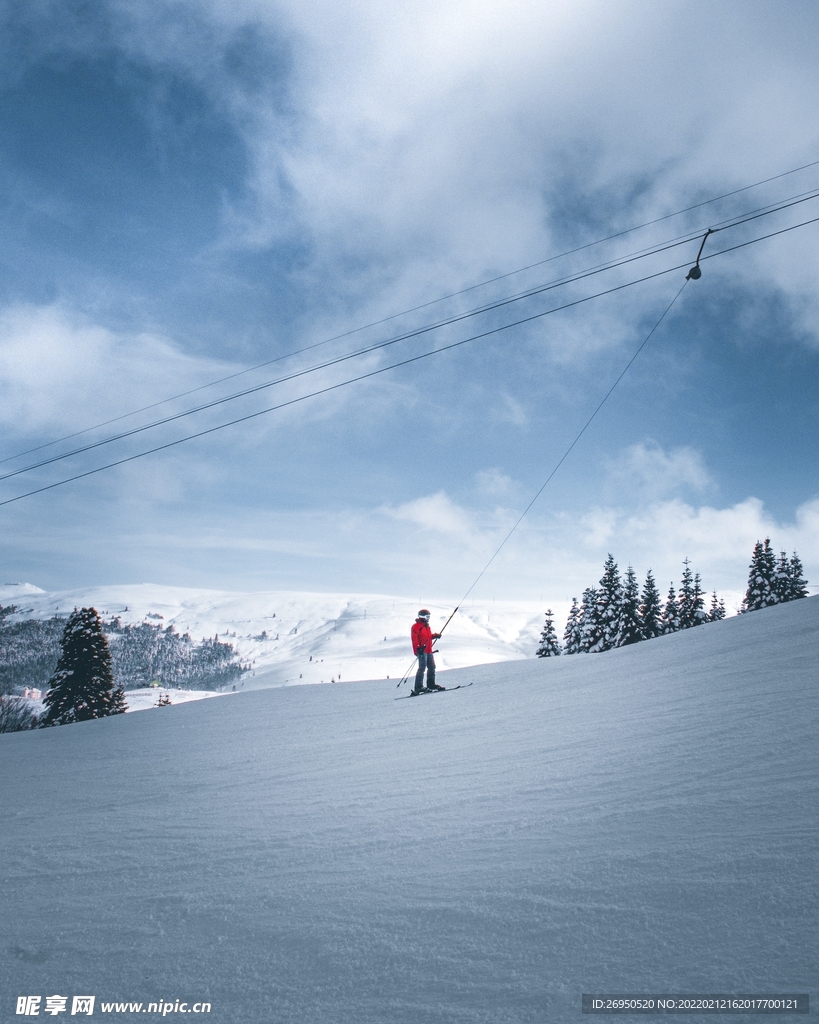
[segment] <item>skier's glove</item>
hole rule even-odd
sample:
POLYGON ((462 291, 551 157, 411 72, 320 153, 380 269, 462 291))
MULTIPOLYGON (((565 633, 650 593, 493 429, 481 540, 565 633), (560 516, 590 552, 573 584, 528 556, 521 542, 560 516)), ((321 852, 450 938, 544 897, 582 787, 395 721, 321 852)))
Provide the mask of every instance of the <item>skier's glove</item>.
POLYGON ((432 635, 432 639, 435 640, 439 639, 442 635, 439 633, 433 633, 432 635))

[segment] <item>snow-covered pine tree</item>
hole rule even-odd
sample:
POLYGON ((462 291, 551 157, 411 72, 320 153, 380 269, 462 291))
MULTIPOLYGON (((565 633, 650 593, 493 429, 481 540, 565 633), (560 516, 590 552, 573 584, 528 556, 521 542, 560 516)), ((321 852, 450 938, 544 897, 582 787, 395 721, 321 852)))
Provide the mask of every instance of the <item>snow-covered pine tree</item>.
POLYGON ((686 629, 696 624, 694 602, 694 582, 689 560, 687 557, 684 561, 684 569, 681 582, 681 588, 678 594, 678 605, 679 629, 686 629))
POLYGON ((775 589, 776 561, 770 545, 770 538, 765 538, 764 546, 759 540, 755 544, 749 569, 748 583, 741 611, 746 612, 779 603, 775 589))
POLYGON ((719 599, 715 590, 712 594, 710 609, 708 615, 708 621, 718 621, 724 619, 726 616, 726 611, 724 602, 721 598, 719 599))
POLYGON ((579 628, 580 638, 578 653, 588 653, 598 650, 598 645, 602 636, 598 618, 598 594, 596 588, 592 587, 584 590, 581 603, 579 628))
POLYGON ((652 639, 662 634, 662 613, 661 598, 650 568, 647 573, 645 582, 642 590, 639 614, 642 634, 644 639, 652 639))
POLYGON ((775 568, 772 587, 778 603, 784 602, 790 600, 791 585, 790 576, 790 566, 785 550, 781 551, 775 568))
POLYGON ((581 610, 576 597, 574 597, 568 617, 564 634, 564 654, 575 654, 580 652, 581 642, 581 610))
POLYGON ((673 582, 670 586, 661 622, 661 629, 663 634, 668 634, 680 630, 679 608, 673 582))
POLYGON ((640 641, 644 639, 640 614, 640 607, 639 588, 633 568, 629 566, 625 574, 621 590, 621 602, 618 634, 615 646, 620 647, 629 645, 640 641))
POLYGON ((551 609, 547 609, 545 616, 545 624, 540 639, 540 644, 536 652, 536 656, 541 658, 554 656, 558 656, 562 653, 560 645, 556 635, 553 619, 553 613, 551 609))
POLYGON ((622 603, 622 587, 618 567, 610 552, 604 564, 604 573, 600 580, 600 585, 597 591, 597 617, 599 629, 599 639, 592 651, 599 652, 609 650, 616 645, 618 637, 622 603))
POLYGON ((693 587, 693 625, 699 625, 708 621, 708 614, 705 610, 704 605, 704 594, 700 574, 695 572, 693 587))
POLYGON ((122 688, 115 689, 110 653, 98 614, 94 608, 82 608, 71 615, 66 623, 61 640, 62 653, 49 683, 49 689, 44 699, 46 712, 42 720, 42 725, 55 725, 104 717, 125 711, 126 707, 122 688))
POLYGON ((789 600, 794 600, 804 598, 808 596, 807 580, 804 576, 803 566, 797 553, 795 551, 789 563, 789 600))

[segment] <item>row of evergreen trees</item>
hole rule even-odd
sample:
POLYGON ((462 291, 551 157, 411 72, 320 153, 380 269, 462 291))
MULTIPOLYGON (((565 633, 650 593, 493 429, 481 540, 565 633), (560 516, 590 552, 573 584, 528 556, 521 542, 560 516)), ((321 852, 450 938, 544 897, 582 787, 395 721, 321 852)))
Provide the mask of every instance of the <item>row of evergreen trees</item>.
POLYGON ((609 553, 598 587, 587 588, 583 593, 581 604, 574 598, 567 622, 562 647, 556 635, 552 613, 549 609, 536 656, 545 657, 563 654, 596 653, 628 645, 725 617, 724 603, 713 593, 709 610, 705 610, 705 597, 699 573, 693 573, 686 558, 679 594, 672 583, 664 605, 652 573, 649 568, 643 587, 639 587, 633 568, 629 566, 622 578, 613 556, 609 553))
POLYGON ((741 611, 746 612, 808 596, 807 581, 804 577, 802 563, 795 551, 789 560, 785 551, 781 551, 777 560, 770 544, 770 539, 766 537, 764 544, 758 540, 754 547, 750 566, 748 584, 741 611))
MULTIPOLYGON (((609 553, 599 585, 585 590, 580 605, 574 597, 561 646, 555 631, 552 611, 548 609, 536 656, 546 657, 568 654, 601 652, 725 618, 725 603, 713 591, 709 609, 705 608, 705 595, 699 573, 693 573, 686 557, 679 592, 671 585, 664 605, 650 568, 641 591, 631 566, 621 578, 617 564, 609 553)), ((748 585, 742 608, 744 612, 808 596, 808 591, 801 561, 796 553, 789 559, 783 550, 777 560, 767 538, 764 543, 756 541, 750 565, 748 585)))

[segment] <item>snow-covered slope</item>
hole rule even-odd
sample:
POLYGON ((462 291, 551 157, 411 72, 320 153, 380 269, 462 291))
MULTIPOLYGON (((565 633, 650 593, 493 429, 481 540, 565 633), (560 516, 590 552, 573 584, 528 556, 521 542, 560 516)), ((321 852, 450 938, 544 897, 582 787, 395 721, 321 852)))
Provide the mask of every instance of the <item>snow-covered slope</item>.
POLYGON ((105 1000, 211 1002, 213 1024, 424 1024, 577 1021, 582 992, 818 992, 819 982, 817 866, 819 799, 819 598, 810 598, 601 655, 516 662, 451 671, 444 683, 474 683, 470 688, 398 702, 392 681, 270 689, 37 732, 0 736, 0 797, 4 818, 0 850, 4 881, 2 1019, 12 1020, 18 995, 89 995, 105 1000))
MULTIPOLYGON (((17 606, 21 617, 43 617, 68 613, 76 607, 93 606, 106 617, 117 615, 125 622, 149 621, 174 626, 181 633, 190 632, 194 639, 216 635, 234 645, 244 661, 253 663, 253 676, 244 676, 243 689, 298 683, 400 678, 412 659, 409 631, 419 605, 412 599, 379 595, 321 594, 277 591, 244 593, 188 589, 150 585, 113 586, 49 593, 27 584, 0 586, 0 604, 17 606)), ((496 602, 470 600, 449 625, 436 662, 444 669, 534 656, 546 608, 532 602, 496 602)), ((442 625, 453 608, 435 601, 427 604, 433 613, 432 625, 442 625)))

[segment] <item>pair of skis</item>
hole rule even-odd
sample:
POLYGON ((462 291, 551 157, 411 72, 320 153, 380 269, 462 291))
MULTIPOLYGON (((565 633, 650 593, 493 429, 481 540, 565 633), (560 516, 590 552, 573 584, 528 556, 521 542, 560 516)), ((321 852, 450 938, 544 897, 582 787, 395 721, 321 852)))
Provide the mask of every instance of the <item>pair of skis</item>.
POLYGON ((469 684, 462 684, 452 687, 441 687, 432 690, 424 689, 417 693, 412 691, 410 693, 394 698, 395 700, 404 699, 409 699, 418 696, 422 696, 428 694, 433 694, 443 692, 452 692, 458 689, 467 687, 473 685, 471 681, 469 684))

